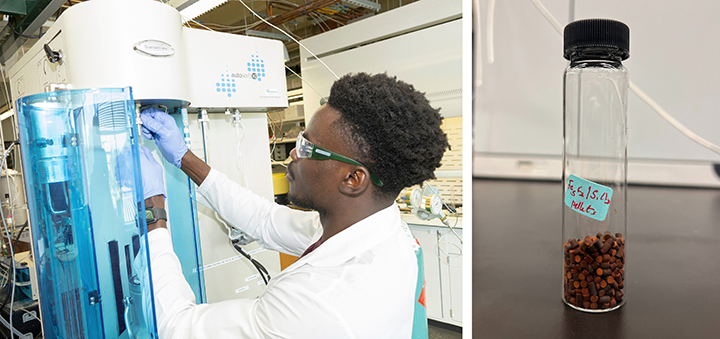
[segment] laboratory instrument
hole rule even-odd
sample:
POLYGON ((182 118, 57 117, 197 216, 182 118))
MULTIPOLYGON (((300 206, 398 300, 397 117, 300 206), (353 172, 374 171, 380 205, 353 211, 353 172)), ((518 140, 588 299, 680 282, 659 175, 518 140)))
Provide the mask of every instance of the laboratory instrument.
MULTIPOLYGON (((131 110, 123 109, 133 128, 137 130, 141 122, 137 116, 144 107, 155 107, 173 116, 192 152, 204 156, 211 166, 239 182, 245 181, 248 189, 272 200, 272 183, 265 111, 288 107, 282 42, 183 27, 183 19, 174 7, 151 0, 98 0, 80 3, 63 12, 46 34, 9 71, 13 99, 30 102, 30 97, 43 92, 52 105, 64 101, 50 98, 73 97, 74 90, 132 88, 131 110), (227 147, 236 140, 235 118, 219 114, 227 111, 242 112, 242 124, 245 126, 241 153, 252 166, 236 166, 236 147, 227 147), (199 122, 193 118, 196 113, 208 112, 208 122, 199 122)), ((215 302, 238 297, 255 298, 265 289, 263 284, 248 284, 248 277, 257 274, 253 265, 237 254, 220 222, 207 207, 197 206, 195 186, 181 170, 163 160, 168 224, 184 274, 199 302, 215 302)), ((277 252, 261 251, 253 243, 245 249, 272 271, 280 271, 277 252)), ((80 190, 79 183, 63 191, 54 181, 51 186, 54 212, 63 211, 59 193, 73 189, 80 190)), ((68 179, 64 163, 57 159, 44 162, 49 171, 68 179)), ((45 212, 39 201, 31 214, 30 226, 35 237, 37 218, 31 216, 45 212)), ((158 159, 162 159, 153 142, 138 137, 136 143, 151 149, 158 159)), ((109 246, 107 243, 97 245, 90 238, 83 237, 75 245, 79 247, 109 246)), ((74 334, 81 328, 87 334, 93 321, 79 318, 74 334)), ((81 279, 65 285, 68 291, 85 291, 81 279)), ((46 113, 56 125, 75 117, 46 113)), ((56 324, 63 322, 62 313, 45 312, 43 314, 57 319, 47 320, 56 324)), ((96 279, 101 282, 113 275, 111 271, 98 270, 96 279)), ((22 144, 22 152, 39 152, 36 148, 42 144, 22 144)), ((49 254, 34 251, 36 266, 39 273, 42 263, 36 257, 49 254)), ((41 289, 40 298, 55 298, 41 289)), ((32 239, 35 247, 44 248, 38 242, 47 240, 32 239)), ((88 115, 93 107, 81 106, 88 115)), ((51 148, 62 145, 63 140, 48 146, 51 148)), ((38 101, 32 112, 40 112, 38 101)), ((120 252, 123 250, 120 239, 117 245, 120 252)), ((110 295, 103 299, 111 303, 110 295)), ((77 298, 83 306, 86 300, 77 298)), ((57 107, 47 109, 55 113, 57 107)))

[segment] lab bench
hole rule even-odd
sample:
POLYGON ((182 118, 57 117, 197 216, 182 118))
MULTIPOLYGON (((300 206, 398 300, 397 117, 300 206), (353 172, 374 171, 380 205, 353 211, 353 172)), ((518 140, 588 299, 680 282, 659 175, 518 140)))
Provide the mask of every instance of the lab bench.
POLYGON ((626 304, 617 310, 600 314, 591 314, 573 310, 561 301, 563 278, 563 251, 561 202, 562 186, 560 182, 542 182, 474 179, 473 184, 473 338, 581 338, 585 339, 646 338, 720 338, 720 223, 720 190, 712 189, 629 186, 628 193, 626 267, 626 304))
MULTIPOLYGON (((426 306, 428 319, 462 327, 462 245, 457 237, 450 230, 437 219, 427 221, 421 220, 409 213, 403 213, 402 218, 408 225, 411 231, 420 244, 423 250, 426 288, 426 306)), ((458 235, 462 238, 462 217, 458 218, 456 226, 454 217, 449 217, 450 224, 454 226, 458 235)))

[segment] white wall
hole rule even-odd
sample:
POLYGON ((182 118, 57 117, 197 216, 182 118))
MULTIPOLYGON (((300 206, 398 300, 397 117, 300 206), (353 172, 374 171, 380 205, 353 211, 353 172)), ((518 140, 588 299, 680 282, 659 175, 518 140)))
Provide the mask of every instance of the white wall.
MULTIPOLYGON (((498 169, 515 170, 509 176, 559 178, 562 149, 562 75, 567 63, 562 56, 562 39, 530 1, 512 2, 496 1, 494 23, 494 64, 488 64, 487 26, 488 0, 480 0, 482 52, 476 62, 482 62, 482 85, 476 88, 475 102, 474 151, 484 160, 476 163, 475 173, 483 175, 498 169), (546 160, 544 170, 528 170, 524 175, 515 160, 532 159, 536 166, 546 160)), ((720 144, 720 116, 717 112, 720 102, 720 3, 712 0, 695 1, 691 3, 610 0, 606 1, 575 1, 575 19, 594 18, 610 18, 624 22, 630 27, 631 37, 630 58, 623 64, 628 68, 631 80, 688 128, 716 144, 720 144)), ((661 118, 632 92, 628 104, 628 135, 629 177, 631 182, 643 182, 656 171, 668 170, 667 175, 661 175, 650 183, 694 185, 692 176, 705 178, 694 184, 702 186, 718 186, 720 181, 710 168, 712 162, 720 162, 720 156, 694 143, 661 118)), ((543 4, 564 25, 569 22, 570 1, 566 0, 543 0, 543 4)))
MULTIPOLYGON (((461 116, 462 76, 461 60, 462 56, 461 44, 462 34, 461 22, 462 10, 460 0, 423 0, 393 10, 301 41, 309 49, 319 56, 339 77, 351 72, 386 73, 415 86, 420 92, 425 92, 433 107, 441 107, 440 113, 445 117, 461 116)), ((306 51, 301 48, 302 77, 325 97, 329 96, 329 92, 335 77, 306 51)), ((306 122, 319 107, 320 96, 303 82, 303 91, 306 122)))

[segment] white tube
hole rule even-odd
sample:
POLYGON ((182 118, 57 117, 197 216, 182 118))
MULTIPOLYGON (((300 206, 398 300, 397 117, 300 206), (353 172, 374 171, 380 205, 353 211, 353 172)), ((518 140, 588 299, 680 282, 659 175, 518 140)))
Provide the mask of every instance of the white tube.
POLYGON ((488 54, 487 59, 489 64, 494 64, 494 30, 495 4, 495 0, 489 0, 488 6, 487 39, 487 44, 488 54))
MULTIPOLYGON (((720 154, 720 147, 701 137, 687 128, 674 118, 636 85, 630 80, 629 86, 630 90, 646 103, 665 120, 686 136, 700 145, 716 153, 720 154)), ((543 5, 539 0, 531 0, 535 6, 546 19, 556 30, 562 37, 563 34, 563 28, 559 22, 543 5)))
POLYGON ((714 152, 720 154, 720 147, 701 137, 687 128, 674 118, 668 113, 658 104, 631 81, 630 82, 629 86, 632 91, 658 113, 663 118, 682 133, 692 140, 704 147, 705 147, 714 152))
POLYGON ((481 21, 480 8, 479 0, 473 0, 473 17, 476 21, 474 26, 475 30, 474 34, 475 40, 474 44, 475 46, 475 51, 474 55, 473 62, 475 66, 475 87, 480 87, 482 84, 482 38, 481 21))
POLYGON ((532 2, 535 6, 546 19, 555 29, 562 37, 563 34, 563 27, 559 22, 547 9, 539 0, 531 0, 532 2))

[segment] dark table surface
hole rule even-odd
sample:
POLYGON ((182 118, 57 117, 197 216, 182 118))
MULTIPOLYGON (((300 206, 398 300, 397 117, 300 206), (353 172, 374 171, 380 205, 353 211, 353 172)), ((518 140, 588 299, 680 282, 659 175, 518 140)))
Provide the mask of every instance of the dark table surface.
POLYGON ((562 280, 561 197, 562 188, 559 182, 502 181, 475 179, 473 186, 473 338, 552 338, 605 339, 720 338, 720 190, 630 186, 628 193, 628 228, 626 238, 626 304, 618 310, 602 314, 590 314, 574 310, 561 301, 562 280))

